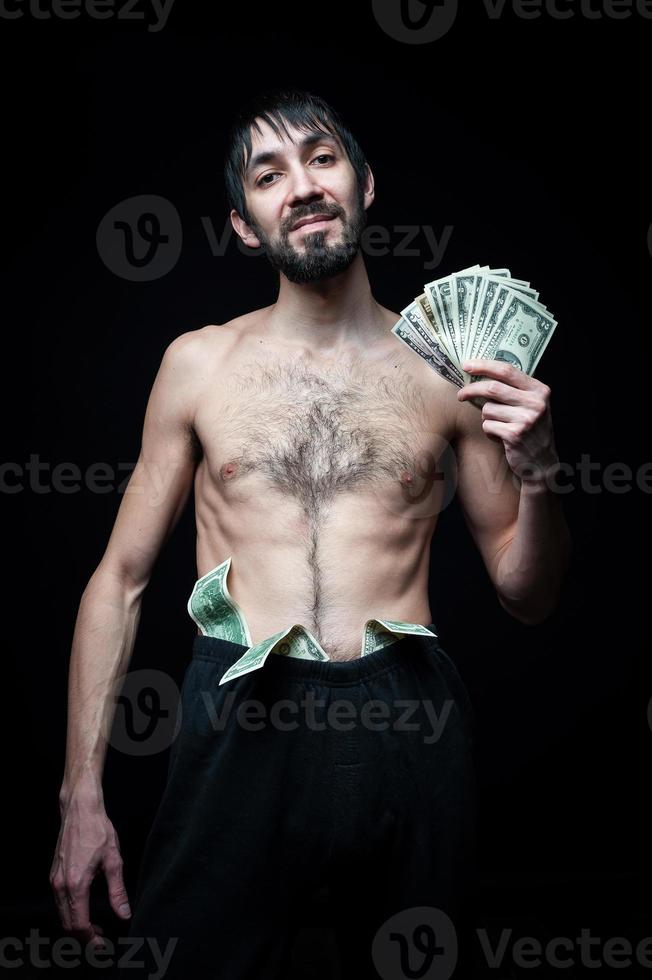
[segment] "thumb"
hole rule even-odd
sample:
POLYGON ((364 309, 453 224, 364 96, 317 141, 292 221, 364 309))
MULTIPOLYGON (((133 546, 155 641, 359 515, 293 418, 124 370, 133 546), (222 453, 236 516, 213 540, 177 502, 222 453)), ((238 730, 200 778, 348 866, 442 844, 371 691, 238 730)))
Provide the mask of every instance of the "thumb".
POLYGON ((131 912, 127 892, 124 884, 122 868, 124 864, 120 858, 105 867, 107 880, 110 904, 115 913, 122 918, 130 918, 131 912))

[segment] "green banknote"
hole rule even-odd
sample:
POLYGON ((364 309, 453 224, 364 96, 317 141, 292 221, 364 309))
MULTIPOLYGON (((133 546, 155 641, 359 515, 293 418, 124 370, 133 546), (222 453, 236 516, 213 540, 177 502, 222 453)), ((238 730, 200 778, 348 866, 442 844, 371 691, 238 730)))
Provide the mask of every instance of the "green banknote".
POLYGON ((555 326, 555 322, 544 307, 522 295, 510 290, 501 315, 486 345, 482 350, 480 356, 509 362, 530 376, 536 367, 549 341, 555 326))
POLYGON ((227 576, 232 563, 230 557, 196 581, 187 604, 188 613, 205 635, 228 640, 242 645, 251 646, 251 638, 244 614, 230 594, 227 585, 227 576))
MULTIPOLYGON (((469 374, 462 369, 462 363, 469 359, 505 360, 532 376, 557 324, 556 320, 539 300, 539 293, 526 281, 513 278, 509 269, 497 269, 476 265, 425 284, 422 293, 402 310, 400 319, 390 331, 446 380, 459 387, 484 378, 482 374, 469 374)), ((470 400, 480 407, 486 399, 477 397, 470 400)))
MULTIPOLYGON (((326 661, 331 659, 310 632, 300 625, 296 624, 262 641, 244 654, 227 670, 219 681, 220 685, 232 679, 262 667, 269 654, 274 653, 296 658, 326 661)), ((364 628, 361 649, 361 657, 383 648, 407 635, 437 635, 422 625, 395 621, 370 619, 366 623, 364 628)))
MULTIPOLYGON (((221 684, 262 667, 270 653, 300 659, 327 661, 331 659, 311 633, 300 624, 294 624, 253 645, 244 613, 228 592, 227 578, 232 561, 231 556, 196 581, 187 604, 189 615, 200 628, 202 634, 231 641, 248 647, 245 653, 225 671, 219 682, 221 684)), ((370 619, 365 623, 361 646, 361 657, 380 649, 408 634, 437 636, 432 631, 421 625, 390 620, 370 619)))
MULTIPOLYGON (((442 375, 455 384, 455 379, 462 380, 462 376, 448 355, 441 336, 435 341, 432 335, 434 327, 429 321, 423 305, 418 298, 403 310, 401 315, 407 325, 407 329, 412 329, 412 336, 418 335, 423 348, 429 351, 431 355, 440 365, 442 375)), ((392 329, 400 336, 400 331, 404 329, 400 322, 392 329)))
POLYGON ((219 681, 220 685, 244 674, 249 673, 262 667, 270 653, 274 653, 294 658, 324 661, 330 659, 313 636, 303 627, 299 624, 295 624, 254 645, 232 665, 228 668, 219 681))
POLYGON ((415 624, 397 621, 372 619, 367 621, 364 628, 361 652, 361 657, 380 649, 400 639, 406 635, 424 635, 437 636, 433 632, 420 624, 415 624))

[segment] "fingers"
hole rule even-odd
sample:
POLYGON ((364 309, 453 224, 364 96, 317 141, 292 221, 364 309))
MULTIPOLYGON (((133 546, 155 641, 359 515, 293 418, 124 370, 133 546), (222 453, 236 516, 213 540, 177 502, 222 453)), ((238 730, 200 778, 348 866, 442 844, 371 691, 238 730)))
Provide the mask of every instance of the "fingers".
POLYGON ((110 903, 115 913, 124 919, 128 919, 131 914, 128 897, 123 878, 123 862, 119 851, 115 848, 108 859, 104 863, 104 869, 106 873, 110 903))
POLYGON ((63 880, 63 875, 58 873, 50 876, 50 883, 52 888, 57 909, 63 928, 68 932, 71 928, 70 913, 63 880))
POLYGON ((92 875, 87 874, 70 874, 65 881, 63 892, 63 908, 68 922, 67 929, 84 944, 89 942, 94 946, 101 946, 103 942, 101 934, 101 928, 90 921, 89 904, 92 875))
POLYGON ((482 407, 481 414, 483 419, 490 419, 507 422, 514 420, 515 416, 514 408, 494 401, 486 401, 482 407))
POLYGON ((467 399, 472 400, 474 396, 483 396, 487 399, 505 404, 528 409, 535 413, 540 414, 547 410, 549 398, 549 389, 541 384, 537 389, 526 390, 509 385, 497 380, 487 379, 468 384, 459 390, 457 397, 461 402, 467 399))
POLYGON ((127 893, 122 879, 122 861, 114 831, 107 819, 100 817, 99 824, 95 812, 89 820, 88 814, 82 814, 82 820, 73 820, 67 836, 61 830, 50 873, 50 881, 60 919, 64 929, 86 944, 90 943, 94 946, 103 946, 102 929, 90 921, 89 910, 91 883, 102 868, 106 873, 112 907, 123 918, 129 918, 127 893))
POLYGON ((513 387, 525 390, 531 390, 540 385, 538 381, 508 362, 492 359, 478 358, 463 362, 462 368, 469 374, 478 374, 501 381, 513 387))
POLYGON ((67 879, 65 885, 65 896, 67 900, 69 910, 70 930, 85 941, 91 940, 95 934, 95 930, 89 919, 89 898, 91 877, 87 875, 70 875, 67 879))
POLYGON ((508 422, 497 421, 492 419, 485 419, 482 423, 483 432, 487 435, 499 438, 507 445, 516 445, 520 442, 525 427, 512 421, 508 422))
POLYGON ((522 405, 527 398, 527 394, 523 389, 514 387, 497 380, 490 379, 470 383, 458 391, 458 400, 462 401, 471 397, 481 395, 489 399, 496 400, 508 405, 522 405))
POLYGON ((103 935, 104 931, 101 926, 90 922, 89 911, 90 878, 86 876, 70 876, 66 879, 59 866, 50 877, 50 881, 60 919, 64 930, 71 933, 84 944, 90 943, 97 948, 103 948, 104 944, 103 935))
POLYGON ((544 413, 548 409, 551 393, 550 387, 512 365, 502 361, 485 359, 480 358, 463 362, 463 368, 469 373, 482 376, 482 380, 469 383, 461 388, 457 396, 459 401, 469 400, 481 408, 481 399, 490 400, 508 405, 525 407, 538 414, 544 413))
POLYGON ((69 918, 70 924, 67 930, 84 944, 90 943, 91 945, 100 947, 104 944, 102 927, 90 921, 88 906, 88 899, 84 900, 79 904, 74 900, 69 900, 69 918))
POLYGON ((51 888, 53 892, 55 902, 62 926, 68 932, 71 928, 71 924, 70 911, 66 892, 65 877, 63 870, 63 866, 57 851, 53 860, 49 878, 51 888))

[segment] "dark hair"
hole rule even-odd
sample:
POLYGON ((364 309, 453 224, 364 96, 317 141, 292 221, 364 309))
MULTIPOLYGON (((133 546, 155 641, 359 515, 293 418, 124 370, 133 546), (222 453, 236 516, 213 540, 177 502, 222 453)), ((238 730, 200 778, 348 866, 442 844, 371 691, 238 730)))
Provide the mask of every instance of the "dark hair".
POLYGON ((367 161, 359 144, 342 120, 341 116, 323 99, 307 91, 287 89, 274 89, 261 92, 238 109, 227 138, 224 168, 228 209, 234 208, 246 222, 250 224, 246 204, 243 183, 245 169, 252 152, 251 128, 261 131, 256 119, 260 117, 268 123, 279 137, 281 126, 290 140, 290 134, 285 126, 286 122, 305 132, 329 132, 339 138, 355 171, 359 188, 363 187, 366 180, 367 161))

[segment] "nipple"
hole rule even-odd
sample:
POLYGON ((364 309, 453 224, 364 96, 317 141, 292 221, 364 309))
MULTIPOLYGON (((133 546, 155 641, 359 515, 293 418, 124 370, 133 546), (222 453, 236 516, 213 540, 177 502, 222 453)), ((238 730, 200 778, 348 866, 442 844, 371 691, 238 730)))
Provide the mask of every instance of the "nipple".
POLYGON ((224 463, 220 470, 220 474, 221 478, 225 481, 232 479, 236 475, 238 468, 238 462, 230 460, 224 463))
POLYGON ((403 471, 400 478, 400 481, 403 486, 408 486, 412 485, 413 481, 413 475, 408 471, 403 471))

